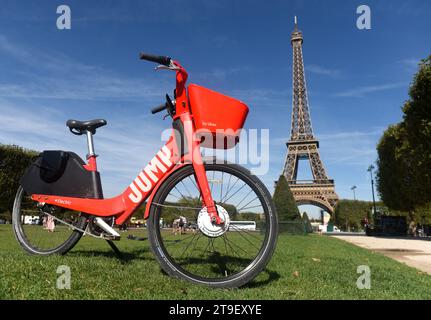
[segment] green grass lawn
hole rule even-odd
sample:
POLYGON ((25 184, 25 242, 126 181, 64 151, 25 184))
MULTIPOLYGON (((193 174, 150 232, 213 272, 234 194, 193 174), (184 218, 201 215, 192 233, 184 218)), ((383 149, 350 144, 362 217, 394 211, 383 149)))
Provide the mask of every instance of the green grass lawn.
POLYGON ((19 246, 12 233, 11 226, 0 226, 0 299, 431 299, 431 276, 409 267, 383 256, 330 237, 314 235, 304 236, 280 236, 275 254, 266 271, 245 287, 238 289, 212 289, 191 284, 168 277, 161 270, 150 250, 148 241, 137 241, 125 239, 131 233, 142 236, 142 231, 137 232, 123 233, 123 240, 117 243, 126 256, 126 262, 119 261, 105 242, 85 236, 67 256, 38 257, 27 255, 19 246), (72 276, 71 290, 57 290, 56 285, 58 275, 56 271, 59 265, 66 265, 71 268, 72 276), (359 276, 356 272, 358 265, 368 265, 371 269, 371 290, 357 290, 356 281, 359 276))

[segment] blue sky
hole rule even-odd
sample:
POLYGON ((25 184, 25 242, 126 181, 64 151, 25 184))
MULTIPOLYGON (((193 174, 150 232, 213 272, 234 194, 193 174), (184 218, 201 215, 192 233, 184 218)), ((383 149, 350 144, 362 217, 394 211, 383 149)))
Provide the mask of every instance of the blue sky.
POLYGON ((376 158, 375 146, 384 128, 400 120, 402 103, 408 98, 408 87, 419 61, 430 54, 431 2, 427 1, 312 1, 195 1, 191 0, 161 1, 13 1, 1 0, 0 5, 0 143, 13 143, 34 149, 73 149, 85 156, 85 141, 70 134, 64 124, 67 119, 107 118, 109 125, 98 132, 95 138, 107 196, 114 195, 124 189, 161 145, 160 134, 170 123, 150 114, 148 109, 161 103, 166 92, 171 92, 174 85, 172 74, 152 72, 153 65, 136 59, 140 51, 172 56, 182 62, 190 74, 190 81, 241 99, 250 106, 247 128, 270 128, 270 172, 262 178, 270 190, 281 171, 286 153, 285 142, 289 139, 291 111, 291 67, 292 55, 290 41, 294 15, 298 15, 300 28, 304 35, 304 59, 314 133, 320 141, 320 152, 329 176, 335 179, 337 193, 343 198, 352 198, 351 186, 356 184, 358 199, 371 200, 370 181, 366 169, 376 158), (62 4, 68 4, 72 11, 72 29, 60 31, 56 27, 56 7, 62 4), (363 3, 369 5, 372 13, 372 30, 357 30, 356 25, 356 8, 363 3))

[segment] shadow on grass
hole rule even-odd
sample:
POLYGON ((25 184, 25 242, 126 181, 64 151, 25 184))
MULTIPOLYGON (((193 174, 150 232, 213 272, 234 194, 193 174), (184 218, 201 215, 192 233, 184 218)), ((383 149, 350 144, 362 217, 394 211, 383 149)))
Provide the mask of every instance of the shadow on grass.
MULTIPOLYGON (((148 253, 148 250, 142 249, 137 249, 130 251, 121 251, 121 258, 114 251, 108 250, 74 250, 67 254, 70 256, 75 256, 92 258, 93 257, 100 257, 116 259, 124 265, 136 260, 144 260, 156 262, 156 260, 152 255, 143 257, 143 253, 148 253)), ((211 272, 217 273, 218 271, 227 269, 227 264, 233 264, 242 263, 246 260, 235 257, 231 257, 226 261, 221 264, 220 257, 213 254, 207 260, 199 258, 187 258, 181 262, 185 265, 195 264, 202 265, 210 263, 214 265, 210 266, 211 272)), ((245 285, 244 288, 258 288, 269 284, 277 280, 281 277, 279 273, 266 269, 260 273, 265 273, 267 276, 263 279, 258 281, 254 280, 250 283, 245 285)), ((166 276, 169 275, 160 267, 160 272, 166 276)))
POLYGON ((256 281, 258 280, 254 280, 242 287, 245 288, 257 288, 268 285, 269 284, 276 281, 281 278, 281 275, 277 272, 266 269, 260 273, 265 273, 267 276, 267 278, 262 280, 256 281))
POLYGON ((68 253, 68 256, 91 257, 100 257, 116 259, 120 261, 121 263, 126 264, 131 262, 135 260, 151 260, 155 261, 154 257, 147 257, 143 258, 143 254, 149 251, 142 249, 137 249, 130 251, 121 251, 121 256, 118 256, 114 251, 110 250, 74 250, 68 253))

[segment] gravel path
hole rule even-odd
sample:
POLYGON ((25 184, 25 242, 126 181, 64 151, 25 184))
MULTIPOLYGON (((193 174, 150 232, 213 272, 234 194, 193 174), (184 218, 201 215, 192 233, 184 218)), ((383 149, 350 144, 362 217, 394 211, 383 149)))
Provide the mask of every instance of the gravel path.
POLYGON ((395 238, 377 237, 341 235, 333 235, 333 237, 343 240, 364 248, 381 253, 389 257, 425 272, 431 274, 431 240, 424 240, 409 238, 395 238))

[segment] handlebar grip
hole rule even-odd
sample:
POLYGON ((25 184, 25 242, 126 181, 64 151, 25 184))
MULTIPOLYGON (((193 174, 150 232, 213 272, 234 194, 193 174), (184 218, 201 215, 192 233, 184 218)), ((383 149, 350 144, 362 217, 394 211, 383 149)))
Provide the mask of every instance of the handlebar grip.
POLYGON ((166 56, 158 56, 144 53, 140 53, 140 58, 141 60, 145 60, 153 62, 158 63, 165 66, 169 66, 171 62, 171 58, 166 56))
POLYGON ((159 106, 154 108, 151 110, 152 114, 155 114, 167 109, 167 104, 163 104, 159 106))

